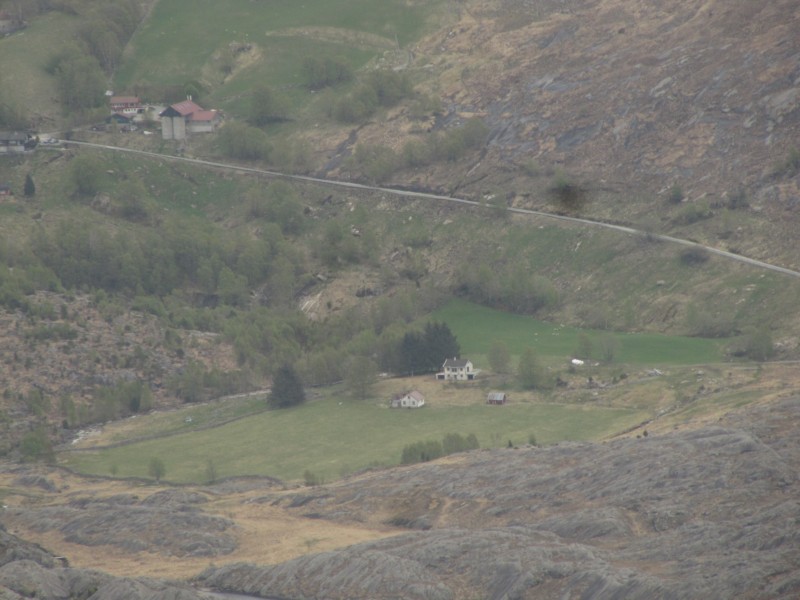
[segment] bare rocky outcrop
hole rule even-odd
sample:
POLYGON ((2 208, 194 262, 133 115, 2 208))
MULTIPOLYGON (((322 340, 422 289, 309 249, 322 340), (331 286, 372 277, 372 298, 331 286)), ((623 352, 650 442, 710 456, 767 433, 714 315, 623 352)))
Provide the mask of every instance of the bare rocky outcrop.
POLYGON ((66 541, 89 546, 115 546, 130 552, 147 551, 158 552, 167 556, 220 556, 232 552, 236 547, 235 537, 230 533, 235 524, 228 519, 203 513, 195 507, 207 500, 201 493, 179 490, 166 490, 153 494, 141 501, 134 494, 122 494, 105 498, 77 498, 64 505, 7 510, 9 517, 36 532, 58 530, 66 541))
MULTIPOLYGON (((290 489, 277 485, 248 485, 240 501, 267 505, 296 519, 327 520, 360 528, 393 529, 395 535, 273 564, 224 563, 221 559, 232 537, 231 521, 203 512, 223 489, 172 487, 141 497, 139 490, 103 496, 86 492, 45 491, 35 471, 16 470, 14 480, 41 494, 38 502, 6 508, 2 519, 32 532, 58 530, 66 541, 89 546, 106 543, 134 554, 144 550, 168 557, 215 556, 221 566, 207 568, 189 584, 112 577, 91 571, 70 569, 40 546, 22 541, 0 526, 0 593, 12 598, 35 596, 51 600, 74 597, 185 600, 204 597, 203 589, 266 598, 338 599, 399 598, 414 600, 446 600, 475 597, 494 600, 556 598, 795 599, 800 593, 800 449, 800 396, 793 395, 728 415, 712 425, 599 443, 563 443, 548 447, 473 451, 422 464, 361 473, 341 481, 312 489, 290 489)), ((52 470, 45 479, 60 482, 52 470)))
POLYGON ((0 523, 0 597, 4 600, 16 600, 26 598, 37 598, 41 600, 70 600, 74 599, 113 600, 207 600, 208 596, 184 584, 145 579, 118 578, 93 570, 70 568, 43 548, 25 541, 9 533, 0 523))
POLYGON ((306 556, 276 566, 230 565, 206 570, 197 580, 210 587, 263 596, 302 598, 351 598, 395 597, 435 600, 476 596, 499 600, 513 598, 793 598, 800 594, 800 469, 800 449, 796 441, 800 423, 800 398, 796 397, 722 421, 718 426, 600 444, 567 443, 549 447, 471 452, 445 461, 367 474, 328 487, 315 494, 266 495, 259 498, 296 513, 343 522, 427 523, 430 528, 334 551, 306 556))

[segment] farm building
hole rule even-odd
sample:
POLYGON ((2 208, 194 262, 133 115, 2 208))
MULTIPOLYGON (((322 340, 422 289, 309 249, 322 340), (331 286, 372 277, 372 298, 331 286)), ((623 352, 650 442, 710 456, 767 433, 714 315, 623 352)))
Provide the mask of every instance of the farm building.
POLYGON ((27 133, 19 132, 0 132, 0 154, 22 153, 27 149, 32 149, 36 144, 35 139, 27 133))
POLYGON ((465 359, 461 359, 454 358, 450 359, 446 359, 442 367, 442 371, 436 374, 437 380, 452 381, 470 381, 474 379, 477 372, 473 367, 472 361, 465 359))
POLYGON ((144 110, 144 109, 139 98, 135 96, 112 96, 109 101, 110 107, 112 112, 128 116, 132 116, 144 110))
POLYGON ((425 405, 425 399, 422 393, 415 390, 396 395, 392 400, 390 404, 391 408, 419 408, 425 405))
POLYGON ((220 114, 214 110, 205 110, 190 99, 170 106, 160 113, 162 128, 162 138, 179 140, 187 138, 187 134, 213 132, 221 121, 220 114))
POLYGON ((503 405, 507 403, 508 399, 508 395, 504 392, 489 392, 487 395, 487 404, 494 405, 503 405))
POLYGON ((7 184, 0 184, 0 197, 12 196, 13 192, 11 186, 7 184))

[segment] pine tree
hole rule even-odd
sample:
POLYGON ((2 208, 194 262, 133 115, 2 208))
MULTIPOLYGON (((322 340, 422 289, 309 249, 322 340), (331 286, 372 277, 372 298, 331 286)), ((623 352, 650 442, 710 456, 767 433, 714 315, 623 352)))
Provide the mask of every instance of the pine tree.
POLYGON ((36 192, 35 185, 32 177, 30 173, 28 173, 25 180, 24 187, 24 196, 29 197, 34 196, 36 192))
POLYGON ((269 405, 276 408, 283 408, 298 405, 305 401, 305 394, 301 380, 294 368, 290 365, 284 365, 278 369, 273 381, 272 389, 268 398, 269 405))
POLYGON ((460 354, 460 347, 456 338, 449 328, 446 323, 430 322, 425 326, 424 335, 424 340, 426 348, 426 367, 428 371, 435 371, 441 367, 445 359, 450 358, 457 358, 460 354))
POLYGON ((430 371, 426 359, 426 343, 423 335, 415 331, 410 331, 405 334, 401 342, 399 355, 400 369, 401 374, 409 374, 413 375, 430 371))

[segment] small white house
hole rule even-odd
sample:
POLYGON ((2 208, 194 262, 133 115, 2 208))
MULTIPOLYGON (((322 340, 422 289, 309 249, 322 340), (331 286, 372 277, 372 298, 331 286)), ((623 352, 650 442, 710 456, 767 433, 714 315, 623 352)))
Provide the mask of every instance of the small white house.
POLYGON ((436 374, 437 380, 452 381, 470 381, 474 379, 477 372, 473 367, 472 361, 465 359, 461 359, 454 358, 450 359, 446 359, 442 367, 442 371, 436 374))
POLYGON ((390 404, 391 408, 419 408, 425 405, 425 398, 421 392, 413 390, 402 394, 399 394, 393 398, 390 404))

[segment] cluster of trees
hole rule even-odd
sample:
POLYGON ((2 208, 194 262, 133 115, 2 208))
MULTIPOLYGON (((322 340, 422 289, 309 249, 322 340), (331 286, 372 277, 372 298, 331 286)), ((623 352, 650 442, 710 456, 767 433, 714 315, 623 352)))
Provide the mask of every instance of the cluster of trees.
POLYGON ((458 294, 477 303, 496 308, 500 308, 523 314, 533 314, 541 310, 555 306, 558 301, 558 293, 553 283, 543 275, 530 275, 530 269, 524 264, 507 261, 491 262, 484 257, 472 263, 467 262, 458 270, 456 289, 458 294))
POLYGON ((248 388, 251 382, 243 371, 224 371, 214 368, 208 369, 201 363, 192 360, 182 370, 168 381, 168 388, 175 396, 188 403, 199 402, 222 396, 233 394, 248 388))
MULTIPOLYGON (((310 146, 304 140, 278 140, 272 139, 258 126, 236 121, 229 121, 219 130, 215 139, 216 149, 223 156, 240 160, 265 162, 285 171, 301 173, 309 172, 312 166, 310 146)), ((281 120, 289 117, 279 117, 270 110, 269 115, 251 116, 251 122, 260 122, 264 120, 281 120)))
POLYGON ((445 359, 458 357, 460 353, 460 347, 456 338, 445 323, 435 322, 429 322, 425 326, 423 331, 410 331, 404 334, 399 346, 394 371, 400 374, 419 374, 435 372, 441 368, 445 359))
POLYGON ((413 87, 409 78, 405 73, 388 70, 372 71, 360 82, 353 91, 347 94, 334 103, 331 108, 331 116, 338 121, 345 123, 361 123, 373 115, 380 107, 387 108, 394 106, 413 93, 413 87))
POLYGON ((287 96, 266 85, 258 85, 252 92, 248 121, 255 126, 260 127, 288 119, 290 110, 290 102, 287 96))
POLYGON ((430 133, 421 139, 408 141, 399 153, 389 147, 377 145, 359 144, 347 163, 347 167, 358 176, 373 182, 381 182, 386 180, 399 169, 424 167, 442 161, 456 161, 468 152, 481 147, 485 144, 488 134, 488 128, 481 119, 470 119, 459 125, 442 131, 430 133))
POLYGON ((478 440, 475 434, 468 434, 466 437, 456 433, 449 433, 440 441, 435 440, 416 442, 405 446, 402 451, 401 456, 401 464, 411 464, 430 461, 451 454, 480 448, 478 440))
POLYGON ((23 460, 31 462, 38 461, 55 462, 55 453, 46 431, 45 427, 41 426, 23 436, 20 445, 20 452, 23 460))
MULTIPOLYGON (((188 221, 169 221, 156 228, 145 228, 134 233, 124 231, 112 232, 99 227, 87 233, 83 222, 76 220, 64 220, 52 229, 40 228, 33 237, 28 258, 49 270, 49 280, 66 288, 101 289, 111 293, 164 296, 188 285, 201 293, 205 303, 245 306, 250 303, 250 290, 270 282, 290 292, 299 284, 298 277, 304 273, 303 257, 289 250, 280 226, 289 232, 299 226, 290 200, 284 198, 282 207, 269 217, 282 221, 273 227, 265 227, 265 235, 260 239, 240 238, 223 230, 188 221)), ((19 294, 2 294, 2 288, 24 285, 15 275, 0 275, 0 301, 9 306, 19 302, 19 294)), ((28 275, 37 276, 34 267, 28 275)))
POLYGON ((110 75, 117 65, 125 46, 137 27, 142 18, 141 3, 136 0, 109 0, 92 5, 82 18, 82 22, 79 32, 79 37, 89 55, 96 59, 105 73, 110 75))
POLYGON ((354 72, 351 66, 343 59, 332 57, 315 56, 307 57, 303 62, 302 71, 306 86, 312 90, 318 90, 328 87, 350 82, 354 77, 354 72))
POLYGON ((109 0, 105 2, 87 2, 70 4, 69 10, 81 16, 81 25, 74 42, 52 57, 46 67, 47 72, 56 77, 61 103, 68 111, 79 111, 101 106, 104 102, 104 94, 107 78, 117 65, 124 48, 143 16, 140 5, 136 0, 109 0))

